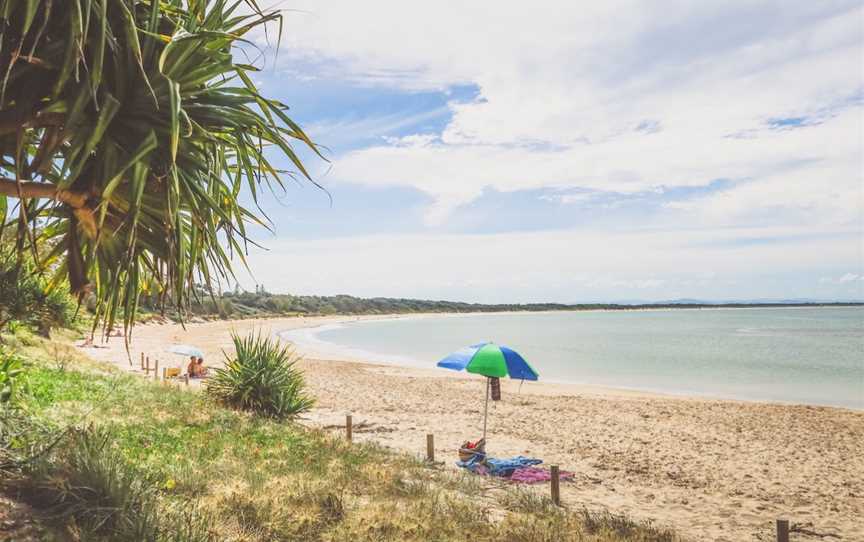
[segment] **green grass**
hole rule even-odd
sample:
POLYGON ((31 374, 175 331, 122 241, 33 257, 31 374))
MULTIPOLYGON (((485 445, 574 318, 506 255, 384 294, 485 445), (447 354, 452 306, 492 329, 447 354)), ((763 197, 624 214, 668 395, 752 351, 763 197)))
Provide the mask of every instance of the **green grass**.
MULTIPOLYGON (((622 518, 560 509, 527 489, 511 489, 499 484, 490 492, 488 481, 453 472, 371 444, 348 444, 342 439, 288 422, 222 407, 203 394, 166 386, 101 368, 76 357, 59 367, 50 352, 50 343, 43 343, 40 357, 38 344, 30 345, 26 389, 21 394, 15 416, 25 416, 35 427, 63 428, 72 423, 79 428, 42 459, 1 479, 5 492, 34 505, 63 540, 230 540, 235 541, 312 540, 344 541, 389 540, 622 541, 676 541, 671 533, 622 518), (146 512, 138 515, 128 513, 132 508, 146 512)), ((19 457, 35 450, 47 439, 45 430, 34 430, 6 443, 19 457)))

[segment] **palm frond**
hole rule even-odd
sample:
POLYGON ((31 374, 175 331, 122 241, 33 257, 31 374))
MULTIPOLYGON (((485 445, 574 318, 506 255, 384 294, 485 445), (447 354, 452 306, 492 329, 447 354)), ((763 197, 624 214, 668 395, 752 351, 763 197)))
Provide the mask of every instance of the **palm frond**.
POLYGON ((244 15, 236 11, 241 2, 176 0, 0 0, 0 161, 0 208, 5 216, 9 198, 19 199, 19 238, 24 239, 27 228, 39 224, 42 238, 59 240, 51 264, 77 295, 92 291, 97 300, 97 321, 108 329, 121 317, 126 328, 132 325, 141 289, 156 283, 177 307, 186 307, 194 285, 232 278, 232 256, 243 256, 248 245, 246 223, 268 224, 260 209, 261 187, 283 188, 283 174, 270 163, 270 149, 288 158, 301 178, 314 182, 298 154, 296 144, 320 154, 317 147, 289 116, 285 104, 263 97, 248 74, 256 67, 234 61, 232 51, 252 29, 282 21, 279 12, 262 12, 252 0, 243 0, 252 8, 244 15), (242 205, 239 199, 245 190, 251 195, 252 209, 242 205), (34 198, 47 198, 48 202, 32 209, 27 203, 34 198))

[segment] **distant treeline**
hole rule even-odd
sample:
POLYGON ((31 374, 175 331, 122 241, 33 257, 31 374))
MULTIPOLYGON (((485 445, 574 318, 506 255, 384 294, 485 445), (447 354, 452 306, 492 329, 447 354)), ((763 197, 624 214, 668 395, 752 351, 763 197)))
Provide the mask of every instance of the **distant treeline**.
POLYGON ((197 316, 217 316, 223 318, 238 318, 280 315, 326 315, 339 314, 356 315, 381 314, 438 313, 499 312, 513 311, 522 312, 591 310, 629 310, 671 308, 723 308, 819 306, 855 306, 861 303, 725 303, 721 304, 703 303, 619 304, 599 303, 572 304, 552 303, 504 304, 489 304, 448 301, 377 297, 373 298, 362 298, 349 295, 321 296, 274 294, 259 288, 257 292, 237 291, 224 293, 216 296, 202 295, 200 301, 192 304, 191 313, 197 316))

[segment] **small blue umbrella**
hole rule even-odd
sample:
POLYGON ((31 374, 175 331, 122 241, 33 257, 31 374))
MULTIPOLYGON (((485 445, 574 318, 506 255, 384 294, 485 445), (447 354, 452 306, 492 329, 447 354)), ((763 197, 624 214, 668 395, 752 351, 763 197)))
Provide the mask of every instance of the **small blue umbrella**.
POLYGON ((205 357, 202 351, 196 347, 189 345, 179 344, 177 345, 173 345, 167 349, 169 352, 190 357, 193 356, 200 358, 205 357))
POLYGON ((437 366, 458 371, 465 370, 472 373, 486 376, 486 399, 484 409, 484 420, 483 437, 485 440, 487 422, 489 391, 491 378, 500 378, 506 376, 515 379, 537 381, 540 374, 518 353, 512 349, 489 342, 485 342, 463 348, 449 355, 438 362, 437 366))

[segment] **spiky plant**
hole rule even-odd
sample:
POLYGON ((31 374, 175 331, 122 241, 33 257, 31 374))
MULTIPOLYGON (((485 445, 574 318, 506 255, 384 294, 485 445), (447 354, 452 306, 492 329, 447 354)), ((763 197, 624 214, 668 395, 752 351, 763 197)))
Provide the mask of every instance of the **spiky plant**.
POLYGON ((302 371, 295 366, 299 358, 290 348, 269 337, 265 337, 258 333, 242 337, 232 334, 235 353, 233 357, 226 356, 226 367, 216 369, 214 376, 207 381, 206 388, 208 394, 227 405, 272 417, 281 418, 293 417, 310 409, 314 404, 314 399, 307 393, 302 371))
POLYGON ((263 186, 282 185, 282 173, 271 162, 266 148, 287 157, 301 177, 311 180, 293 145, 317 149, 286 113, 286 105, 261 95, 249 75, 259 68, 234 60, 234 51, 248 33, 271 22, 282 26, 279 12, 264 12, 251 0, 0 0, 0 221, 17 207, 16 229, 18 248, 51 246, 47 255, 39 254, 42 267, 56 271, 55 282, 67 280, 73 294, 95 293, 97 321, 109 328, 121 314, 126 328, 132 324, 141 291, 156 288, 162 298, 184 308, 196 283, 207 283, 231 274, 233 255, 242 259, 247 241, 246 225, 268 223, 257 207, 263 186), (242 191, 250 192, 254 210, 239 203, 242 191))
POLYGON ((31 479, 21 481, 21 493, 28 500, 58 518, 72 518, 92 538, 115 540, 157 540, 158 529, 155 490, 151 483, 127 462, 119 451, 111 447, 112 438, 108 429, 92 427, 71 431, 68 442, 54 450, 50 457, 40 457, 30 469, 31 479))
POLYGON ((0 347, 0 405, 10 402, 18 385, 18 382, 22 376, 24 371, 21 359, 0 347))
POLYGON ((0 251, 0 331, 5 331, 6 326, 14 321, 31 325, 43 336, 48 337, 52 328, 67 326, 71 323, 75 305, 63 288, 49 288, 44 279, 32 270, 32 265, 28 262, 16 265, 14 261, 3 261, 4 252, 0 251))

